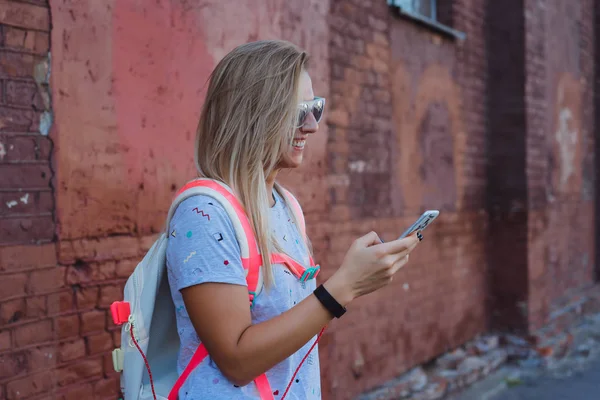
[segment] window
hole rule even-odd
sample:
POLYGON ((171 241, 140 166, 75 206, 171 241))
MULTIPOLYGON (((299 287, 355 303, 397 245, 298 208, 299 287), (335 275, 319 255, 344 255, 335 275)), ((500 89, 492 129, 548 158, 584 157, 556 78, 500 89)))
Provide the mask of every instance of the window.
POLYGON ((389 6, 397 10, 400 15, 406 17, 424 25, 439 32, 444 33, 458 39, 465 40, 465 34, 449 27, 449 14, 451 14, 450 0, 442 0, 439 5, 447 6, 443 10, 442 14, 448 14, 445 18, 441 18, 438 14, 438 0, 387 0, 389 6))
POLYGON ((437 0, 388 0, 388 4, 401 8, 403 11, 411 13, 420 15, 432 20, 437 20, 436 11, 436 4, 437 0))

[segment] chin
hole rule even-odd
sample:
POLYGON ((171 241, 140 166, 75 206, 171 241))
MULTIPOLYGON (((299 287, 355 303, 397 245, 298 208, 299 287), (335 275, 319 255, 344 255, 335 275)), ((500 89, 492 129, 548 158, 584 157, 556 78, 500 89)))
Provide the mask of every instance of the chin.
POLYGON ((302 163, 303 157, 301 156, 299 156, 294 157, 285 157, 287 158, 281 162, 280 166, 281 168, 292 169, 294 169, 300 167, 302 163))

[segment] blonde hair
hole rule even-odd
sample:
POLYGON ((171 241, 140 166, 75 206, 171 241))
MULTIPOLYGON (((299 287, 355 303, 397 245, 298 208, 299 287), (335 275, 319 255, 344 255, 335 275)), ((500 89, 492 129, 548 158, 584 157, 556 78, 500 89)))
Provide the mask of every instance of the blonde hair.
MULTIPOLYGON (((291 43, 283 41, 270 40, 247 43, 236 48, 225 56, 218 64, 211 75, 205 101, 197 130, 195 160, 198 171, 201 176, 224 182, 231 187, 244 207, 253 228, 263 263, 263 275, 265 286, 269 287, 274 282, 270 258, 271 250, 282 251, 272 236, 269 224, 269 195, 267 191, 266 180, 276 168, 284 153, 289 149, 295 133, 299 99, 298 95, 300 76, 307 63, 307 54, 291 43)), ((276 184, 275 188, 281 195, 281 188, 276 184)), ((310 252, 310 244, 305 237, 306 245, 310 252)))

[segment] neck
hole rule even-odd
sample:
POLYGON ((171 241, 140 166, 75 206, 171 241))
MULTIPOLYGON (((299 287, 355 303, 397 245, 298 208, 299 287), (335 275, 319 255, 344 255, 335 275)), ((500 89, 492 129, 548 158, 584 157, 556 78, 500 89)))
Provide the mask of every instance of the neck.
POLYGON ((267 193, 269 197, 269 203, 272 208, 275 204, 273 190, 278 170, 275 170, 268 176, 266 181, 267 193))

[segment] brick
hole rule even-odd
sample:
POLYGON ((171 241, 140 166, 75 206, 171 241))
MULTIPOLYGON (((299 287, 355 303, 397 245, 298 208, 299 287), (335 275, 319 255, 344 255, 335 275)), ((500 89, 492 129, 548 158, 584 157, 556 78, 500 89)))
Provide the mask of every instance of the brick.
POLYGON ((29 318, 37 318, 42 317, 48 315, 47 296, 35 296, 33 297, 28 297, 26 300, 26 316, 29 318))
POLYGON ((25 48, 25 39, 27 34, 27 30, 8 26, 4 26, 4 31, 5 47, 21 48, 25 48))
POLYGON ((99 287, 95 286, 91 286, 89 287, 82 287, 76 291, 76 296, 77 308, 81 309, 85 309, 94 308, 98 304, 99 292, 100 292, 99 287))
POLYGON ((50 181, 52 174, 48 165, 36 165, 25 164, 23 165, 6 165, 2 166, 3 174, 0 178, 0 189, 23 188, 30 188, 49 187, 50 181))
MULTIPOLYGON (((4 107, 0 107, 0 132, 6 131, 21 132, 32 132, 38 130, 39 122, 39 114, 32 110, 4 107)), ((0 63, 2 60, 0 53, 0 63)))
POLYGON ((77 340, 61 343, 59 347, 58 354, 58 358, 59 362, 66 362, 85 357, 86 353, 86 348, 84 339, 77 339, 77 340))
POLYGON ((33 397, 31 396, 44 392, 48 392, 54 388, 54 374, 52 370, 44 372, 9 382, 6 387, 7 393, 7 400, 13 400, 33 397))
POLYGON ((116 269, 116 278, 129 278, 138 264, 140 260, 136 259, 129 260, 121 260, 117 262, 116 269))
POLYGON ((7 330, 8 329, 4 329, 0 331, 0 352, 8 349, 12 347, 11 335, 11 331, 7 330))
POLYGON ((33 294, 50 292, 51 291, 56 291, 64 286, 66 267, 55 267, 50 269, 32 271, 30 276, 29 287, 28 286, 29 292, 33 294))
POLYGON ((113 349, 113 340, 112 335, 108 332, 104 332, 86 337, 87 351, 87 355, 93 355, 107 352, 113 349))
POLYGON ((142 244, 136 237, 127 237, 120 236, 116 237, 111 237, 94 240, 85 239, 69 241, 61 241, 59 244, 59 261, 63 264, 74 265, 76 260, 80 260, 84 262, 95 262, 121 259, 126 258, 139 257, 144 244, 142 239, 142 244))
POLYGON ((11 271, 21 269, 29 269, 33 268, 54 266, 57 264, 55 244, 49 244, 45 245, 0 247, 0 271, 11 271))
POLYGON ((18 245, 28 243, 36 243, 42 241, 49 241, 53 240, 55 227, 53 217, 50 215, 46 216, 35 216, 18 218, 0 219, 0 238, 5 241, 0 243, 0 245, 18 245))
POLYGON ((63 291, 51 294, 47 296, 47 300, 48 314, 52 316, 58 314, 71 311, 75 308, 74 304, 73 293, 70 291, 63 291))
POLYGON ((105 312, 98 310, 94 310, 87 312, 81 314, 81 334, 87 334, 91 332, 96 332, 105 330, 105 312))
POLYGON ((81 263, 76 264, 76 265, 68 267, 66 273, 66 283, 70 285, 78 285, 82 283, 87 283, 92 282, 92 266, 89 264, 81 263))
POLYGON ((0 162, 21 161, 35 161, 36 157, 35 158, 36 138, 33 136, 24 136, 4 135, 0 134, 0 142, 3 146, 5 155, 0 160, 0 162))
POLYGON ((99 398, 111 398, 115 398, 119 390, 119 382, 117 378, 112 378, 110 379, 104 379, 94 383, 94 389, 93 393, 99 398))
POLYGON ((90 393, 94 393, 92 384, 90 383, 80 384, 82 383, 78 383, 71 386, 66 387, 61 392, 60 397, 57 399, 64 400, 79 400, 89 397, 90 393))
POLYGON ((6 47, 15 49, 16 50, 23 50, 39 54, 46 54, 49 49, 49 33, 44 32, 29 30, 5 26, 5 43, 6 47))
POLYGON ((33 42, 33 47, 32 51, 38 54, 47 54, 50 50, 50 37, 49 33, 43 32, 33 32, 29 31, 28 34, 28 39, 31 34, 35 35, 33 42))
POLYGON ((121 345, 122 340, 121 339, 121 330, 119 326, 118 329, 113 331, 112 333, 113 337, 113 344, 115 348, 120 347, 121 345))
POLYGON ((26 273, 14 273, 10 274, 5 274, 0 276, 0 292, 2 299, 6 299, 17 296, 23 296, 26 292, 26 288, 28 277, 26 273))
POLYGON ((6 325, 21 321, 21 320, 26 318, 26 300, 23 298, 7 301, 0 303, 0 325, 6 325))
POLYGON ((114 368, 112 360, 112 355, 110 354, 105 354, 103 357, 103 366, 105 374, 109 376, 117 374, 114 370, 114 368))
POLYGON ((41 371, 54 368, 57 363, 57 356, 58 352, 55 345, 46 346, 33 348, 27 351, 27 360, 29 367, 29 372, 34 372, 41 371))
POLYGON ((31 54, 28 54, 10 51, 0 50, 0 76, 15 78, 30 78, 33 74, 35 65, 41 60, 40 58, 31 54))
POLYGON ((79 335, 79 319, 78 315, 74 314, 75 315, 62 316, 55 318, 55 324, 56 334, 59 339, 71 338, 79 335))
POLYGON ((123 296, 123 285, 111 284, 113 285, 102 286, 100 289, 100 293, 99 302, 98 306, 102 308, 109 308, 111 304, 115 301, 122 300, 123 296))
POLYGON ((5 0, 0 0, 0 23, 11 26, 45 31, 49 31, 50 26, 49 11, 47 7, 43 7, 36 5, 5 0))
POLYGON ((44 110, 44 104, 42 98, 39 93, 36 85, 34 82, 26 81, 9 81, 6 82, 5 95, 5 101, 10 105, 30 107, 32 106, 38 110, 44 110))
POLYGON ((27 372, 28 367, 27 360, 25 352, 13 352, 6 354, 0 355, 0 380, 5 380, 10 377, 17 376, 22 373, 27 372))
POLYGON ((14 338, 16 347, 21 347, 37 343, 41 343, 49 341, 53 338, 52 324, 52 320, 44 320, 16 327, 14 330, 14 338))
POLYGON ((84 379, 96 376, 101 376, 103 372, 103 367, 102 358, 97 358, 93 359, 88 359, 84 361, 68 365, 57 370, 57 381, 59 386, 66 386, 73 383, 84 380, 84 379))
POLYGON ((116 263, 113 261, 108 261, 102 263, 96 264, 92 266, 92 272, 91 276, 93 281, 102 281, 112 279, 116 277, 116 263))
POLYGON ((16 190, 12 191, 0 192, 0 204, 6 205, 6 207, 0 208, 0 217, 7 216, 13 216, 16 214, 49 214, 53 212, 54 199, 53 200, 51 191, 44 192, 38 191, 30 191, 24 192, 16 190))
POLYGON ((51 139, 47 137, 42 136, 38 136, 37 139, 36 160, 50 160, 51 153, 53 146, 51 139))

